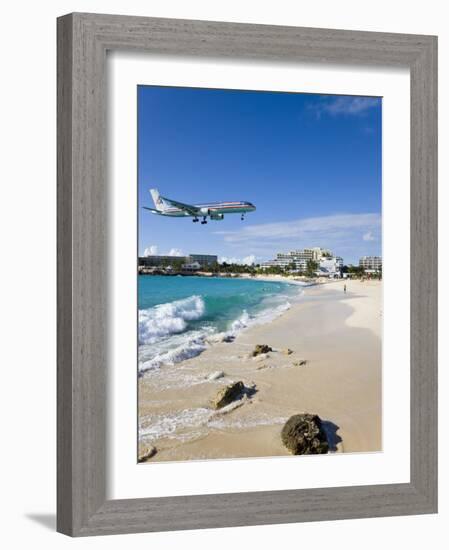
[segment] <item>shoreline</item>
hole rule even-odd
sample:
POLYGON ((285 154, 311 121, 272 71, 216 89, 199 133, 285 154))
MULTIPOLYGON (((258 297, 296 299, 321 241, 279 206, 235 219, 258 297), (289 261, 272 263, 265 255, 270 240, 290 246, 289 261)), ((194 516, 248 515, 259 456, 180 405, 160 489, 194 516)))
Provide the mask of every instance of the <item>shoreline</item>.
POLYGON ((243 273, 229 272, 183 271, 175 272, 153 271, 138 271, 138 276, 143 276, 182 277, 215 278, 232 279, 262 280, 262 281, 302 283, 306 285, 323 284, 333 283, 345 281, 359 281, 363 280, 374 281, 379 281, 378 277, 367 277, 366 279, 359 277, 336 277, 322 276, 308 277, 304 275, 282 274, 265 274, 261 273, 253 274, 242 272, 243 273))
MULTIPOLYGON (((147 348, 154 349, 161 343, 156 341, 152 343, 143 341, 139 345, 139 376, 144 375, 153 369, 163 366, 171 366, 182 363, 186 359, 199 356, 209 347, 224 341, 228 342, 236 338, 241 332, 249 329, 253 326, 272 322, 275 318, 280 316, 291 307, 291 303, 300 300, 304 289, 314 284, 290 280, 286 281, 275 276, 268 277, 251 278, 247 277, 231 278, 214 277, 215 280, 229 281, 233 280, 246 281, 250 284, 274 283, 281 285, 282 291, 271 294, 271 298, 282 297, 281 301, 276 304, 263 302, 265 298, 270 296, 261 296, 260 302, 256 304, 241 305, 242 309, 229 318, 227 322, 228 326, 213 327, 205 325, 185 331, 178 331, 178 323, 182 324, 184 319, 188 321, 200 321, 206 307, 201 292, 191 289, 191 295, 145 308, 139 309, 139 340, 142 321, 143 328, 149 322, 151 331, 157 330, 156 320, 168 331, 167 321, 171 321, 175 329, 171 335, 173 347, 166 346, 162 338, 163 346, 162 351, 157 350, 156 355, 148 357, 147 348), (174 318, 168 319, 152 317, 156 309, 167 307, 166 315, 174 318), (171 306, 175 306, 175 311, 171 310, 171 306), (146 318, 149 311, 153 313, 146 318), (286 295, 286 287, 290 287, 286 295), (181 340, 184 335, 186 339, 181 340)), ((245 292, 251 294, 250 290, 245 288, 245 292)), ((170 336, 169 332, 160 336, 170 336)))
POLYGON ((215 273, 198 271, 194 272, 182 271, 169 273, 161 271, 155 271, 151 272, 139 271, 137 276, 142 276, 183 277, 214 278, 233 279, 261 280, 279 282, 299 282, 315 284, 318 278, 308 278, 304 276, 284 275, 272 275, 241 273, 235 273, 221 272, 215 273))
MULTIPOLYGON (((142 432, 148 436, 142 443, 156 445, 158 452, 150 461, 160 461, 289 455, 279 440, 280 429, 288 417, 299 412, 315 412, 326 422, 339 452, 381 451, 381 283, 376 281, 337 280, 330 284, 299 285, 304 287, 303 299, 269 323, 250 326, 238 334, 234 341, 215 343, 198 356, 164 368, 164 374, 172 371, 172 385, 158 386, 158 376, 139 378, 139 415, 142 432), (219 389, 231 381, 239 380, 257 389, 254 396, 229 411, 217 412, 210 409, 210 402, 219 389), (262 360, 249 359, 248 355, 255 344, 268 344, 275 350, 262 360), (216 380, 207 379, 211 373, 225 373, 216 380), (287 356, 281 351, 287 347, 294 352, 287 356), (306 366, 294 366, 301 360, 306 360, 306 366), (348 294, 343 294, 343 283, 348 285, 348 294)), ((282 278, 282 282, 296 284, 282 278)))

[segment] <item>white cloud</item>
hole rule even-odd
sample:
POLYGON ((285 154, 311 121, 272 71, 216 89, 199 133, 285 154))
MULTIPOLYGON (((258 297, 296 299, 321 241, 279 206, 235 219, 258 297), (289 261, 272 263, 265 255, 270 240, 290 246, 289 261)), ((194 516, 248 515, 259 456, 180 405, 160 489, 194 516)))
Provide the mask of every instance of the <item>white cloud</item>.
MULTIPOLYGON (((144 256, 152 256, 157 255, 159 254, 159 250, 157 245, 150 245, 149 247, 145 248, 144 252, 144 256)), ((178 248, 172 248, 166 253, 162 253, 161 255, 171 256, 176 257, 182 256, 184 255, 182 250, 178 248)))
POLYGON ((356 116, 365 114, 369 109, 380 106, 380 98, 370 97, 337 96, 339 97, 327 99, 321 102, 311 104, 309 107, 316 115, 319 119, 323 113, 333 116, 344 115, 351 115, 356 116))
POLYGON ((372 241, 376 240, 372 232, 370 231, 368 231, 368 232, 364 234, 362 238, 363 238, 364 241, 372 241))
POLYGON ((152 245, 144 249, 144 256, 153 256, 158 254, 158 248, 156 245, 152 245))
POLYGON ((341 214, 254 225, 249 225, 234 231, 217 231, 216 234, 221 235, 228 246, 232 246, 235 255, 244 258, 249 250, 260 259, 271 259, 279 252, 285 252, 306 247, 319 246, 330 249, 335 253, 343 257, 345 261, 358 261, 358 257, 369 254, 376 255, 381 252, 377 249, 381 234, 381 215, 377 213, 365 214, 341 214), (363 241, 359 236, 369 234, 373 237, 373 242, 363 241))
POLYGON ((342 236, 357 229, 367 230, 373 232, 375 228, 379 229, 381 224, 381 219, 380 214, 374 213, 366 214, 341 214, 319 217, 307 218, 289 221, 263 224, 248 226, 237 231, 219 231, 215 233, 224 235, 224 241, 231 243, 243 243, 255 241, 255 244, 260 244, 260 239, 280 242, 294 238, 302 240, 317 236, 321 238, 331 237, 337 235, 342 236))
POLYGON ((177 257, 182 256, 184 255, 181 249, 175 248, 171 248, 167 254, 169 256, 173 256, 177 257))
POLYGON ((219 259, 219 263, 237 264, 244 265, 252 265, 256 263, 256 256, 252 254, 247 256, 243 258, 229 257, 220 257, 219 259))
POLYGON ((343 114, 356 115, 379 105, 379 99, 366 97, 357 97, 353 98, 349 97, 339 97, 326 105, 325 110, 333 115, 343 114))

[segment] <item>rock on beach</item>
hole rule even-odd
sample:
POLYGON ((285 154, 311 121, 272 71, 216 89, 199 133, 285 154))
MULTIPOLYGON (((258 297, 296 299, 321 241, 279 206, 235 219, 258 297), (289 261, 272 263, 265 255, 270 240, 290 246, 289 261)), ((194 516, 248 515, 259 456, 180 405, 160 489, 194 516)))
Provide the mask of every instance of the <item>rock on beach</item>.
POLYGON ((139 462, 145 462, 154 456, 157 452, 157 450, 155 446, 150 446, 143 448, 139 454, 138 461, 139 462))
POLYGON ((314 454, 326 454, 329 450, 329 444, 319 416, 315 414, 297 414, 289 418, 282 429, 281 438, 283 443, 290 451, 293 455, 314 454))
POLYGON ((251 397, 256 391, 256 386, 254 383, 246 387, 242 381, 237 381, 239 382, 234 382, 224 387, 217 393, 216 397, 212 400, 211 404, 214 409, 220 409, 230 404, 231 402, 242 399, 244 396, 251 397))
POLYGON ((257 344, 254 349, 252 353, 252 356, 255 357, 261 354, 266 354, 272 351, 273 351, 271 347, 265 344, 257 344))

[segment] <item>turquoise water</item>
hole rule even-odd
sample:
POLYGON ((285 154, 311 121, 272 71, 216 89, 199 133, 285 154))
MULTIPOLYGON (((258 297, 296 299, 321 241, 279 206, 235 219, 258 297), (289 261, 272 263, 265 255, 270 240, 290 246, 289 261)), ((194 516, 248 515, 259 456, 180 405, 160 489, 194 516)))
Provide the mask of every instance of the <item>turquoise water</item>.
POLYGON ((166 364, 171 365, 201 353, 208 345, 225 337, 235 337, 240 331, 253 324, 267 322, 289 308, 291 302, 297 298, 302 290, 300 286, 279 282, 268 282, 250 279, 244 279, 167 276, 143 276, 138 277, 139 337, 139 367, 141 373, 147 372, 166 364))

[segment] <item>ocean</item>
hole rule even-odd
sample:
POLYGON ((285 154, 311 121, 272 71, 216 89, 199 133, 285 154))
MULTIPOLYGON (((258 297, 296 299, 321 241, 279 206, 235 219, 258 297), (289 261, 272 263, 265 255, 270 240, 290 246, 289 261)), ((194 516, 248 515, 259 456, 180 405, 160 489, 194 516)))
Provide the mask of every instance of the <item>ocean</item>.
POLYGON ((172 365, 200 354, 209 346, 217 342, 236 337, 239 332, 252 325, 268 322, 288 310, 292 302, 297 300, 302 292, 301 284, 297 284, 238 278, 163 276, 141 275, 138 279, 138 299, 139 317, 138 321, 139 341, 139 375, 146 375, 164 365, 172 365))

